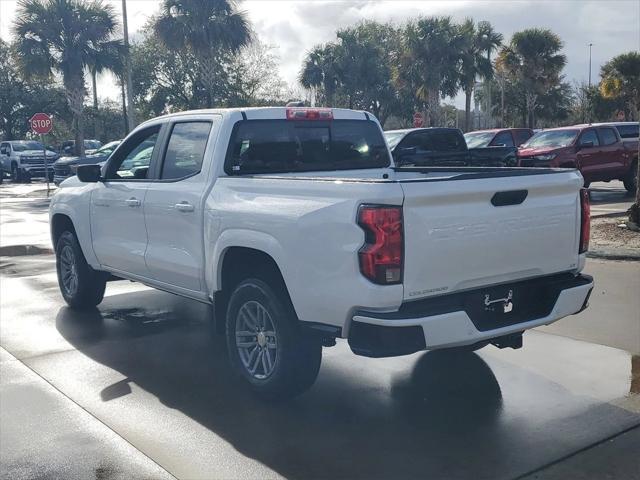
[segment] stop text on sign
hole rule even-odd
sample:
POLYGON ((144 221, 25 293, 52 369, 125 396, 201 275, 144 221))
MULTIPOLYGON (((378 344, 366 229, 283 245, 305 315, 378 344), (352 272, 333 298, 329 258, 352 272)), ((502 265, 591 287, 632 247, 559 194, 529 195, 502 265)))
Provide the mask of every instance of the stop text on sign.
POLYGON ((50 132, 52 128, 52 121, 50 116, 44 113, 37 113, 32 116, 30 120, 29 120, 31 128, 34 133, 41 134, 45 134, 50 132))

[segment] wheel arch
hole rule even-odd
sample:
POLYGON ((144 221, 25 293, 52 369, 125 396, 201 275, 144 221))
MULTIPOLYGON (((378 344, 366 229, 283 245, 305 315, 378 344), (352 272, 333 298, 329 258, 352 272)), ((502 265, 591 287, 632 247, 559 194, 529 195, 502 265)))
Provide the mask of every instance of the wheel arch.
POLYGON ((261 249, 252 247, 234 245, 226 247, 221 253, 216 274, 217 279, 216 290, 213 294, 214 303, 215 329, 217 333, 224 333, 224 320, 228 303, 231 293, 237 284, 246 278, 254 277, 262 279, 284 294, 288 302, 293 306, 288 288, 282 271, 274 256, 261 249))

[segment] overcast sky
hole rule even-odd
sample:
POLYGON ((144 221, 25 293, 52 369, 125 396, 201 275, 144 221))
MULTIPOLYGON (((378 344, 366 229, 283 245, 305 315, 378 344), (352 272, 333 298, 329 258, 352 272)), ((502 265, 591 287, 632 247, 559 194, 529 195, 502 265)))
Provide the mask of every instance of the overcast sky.
MULTIPOLYGON (((295 85, 298 72, 306 51, 316 44, 333 40, 336 29, 354 24, 365 19, 400 23, 423 15, 450 15, 459 20, 470 17, 477 21, 488 20, 508 40, 513 32, 530 27, 548 28, 561 36, 568 61, 565 71, 567 80, 574 82, 588 81, 588 44, 593 42, 592 77, 597 82, 600 66, 615 55, 632 50, 640 50, 640 0, 537 0, 499 0, 487 1, 479 0, 455 1, 353 0, 349 1, 325 0, 244 0, 240 7, 247 12, 257 36, 265 43, 276 46, 280 61, 281 76, 291 85, 295 85)), ((127 0, 130 36, 134 35, 159 8, 160 0, 127 0)), ((18 4, 15 0, 0 0, 0 37, 6 40, 10 39, 10 29, 18 4)), ((99 81, 99 95, 118 99, 118 92, 111 78, 106 76, 99 81)), ((119 14, 121 10, 121 0, 108 0, 119 14)), ((460 95, 454 102, 460 107, 465 103, 460 95)))

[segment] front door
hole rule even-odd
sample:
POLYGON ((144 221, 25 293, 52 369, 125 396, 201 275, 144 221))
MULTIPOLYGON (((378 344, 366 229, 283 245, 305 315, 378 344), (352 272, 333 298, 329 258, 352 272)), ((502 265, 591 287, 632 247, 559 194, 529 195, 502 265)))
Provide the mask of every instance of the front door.
POLYGON ((151 185, 147 191, 145 202, 145 219, 148 235, 148 244, 146 254, 146 261, 152 278, 167 284, 196 292, 203 291, 204 269, 203 198, 211 165, 210 159, 212 154, 213 144, 207 149, 210 137, 214 139, 218 116, 203 116, 185 117, 167 126, 167 137, 166 146, 154 171, 157 181, 151 185))
POLYGON ((145 226, 144 213, 145 199, 150 182, 148 176, 154 155, 157 151, 156 147, 162 126, 158 125, 141 130, 126 140, 111 156, 105 168, 103 181, 98 184, 91 196, 91 226, 94 252, 101 265, 123 272, 144 277, 150 276, 144 258, 147 243, 147 231, 145 226))
POLYGON ((576 155, 578 166, 586 182, 590 182, 598 180, 599 163, 601 160, 601 148, 599 144, 599 139, 595 129, 587 129, 581 133, 577 141, 578 151, 576 155))

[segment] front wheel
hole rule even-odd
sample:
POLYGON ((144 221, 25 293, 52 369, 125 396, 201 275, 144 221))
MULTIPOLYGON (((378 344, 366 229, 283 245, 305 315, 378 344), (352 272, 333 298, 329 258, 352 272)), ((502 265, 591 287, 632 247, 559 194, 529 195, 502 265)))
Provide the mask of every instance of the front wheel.
POLYGON ((251 278, 243 281, 236 287, 231 296, 226 314, 226 334, 229 357, 233 368, 246 381, 253 391, 264 397, 272 399, 281 399, 295 396, 307 390, 314 382, 318 374, 321 362, 322 348, 319 340, 303 331, 287 296, 282 288, 275 288, 257 278, 251 278))
POLYGON ((634 162, 632 165, 630 170, 625 178, 623 182, 625 188, 629 194, 635 194, 637 190, 638 186, 637 179, 638 167, 637 162, 634 162))
POLYGON ((11 165, 11 178, 12 182, 17 183, 22 183, 23 181, 23 175, 22 170, 18 168, 17 163, 16 165, 15 163, 11 165))
POLYGON ((87 263, 75 234, 69 231, 64 231, 56 243, 56 266, 59 286, 64 299, 70 307, 78 309, 88 309, 96 306, 103 300, 106 284, 106 275, 102 272, 96 271, 87 263))

